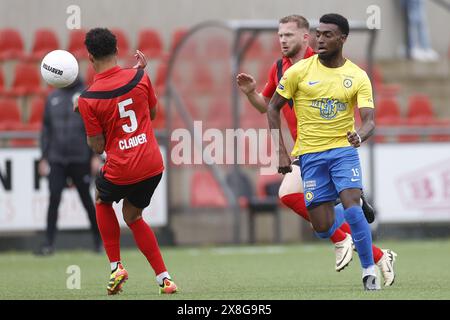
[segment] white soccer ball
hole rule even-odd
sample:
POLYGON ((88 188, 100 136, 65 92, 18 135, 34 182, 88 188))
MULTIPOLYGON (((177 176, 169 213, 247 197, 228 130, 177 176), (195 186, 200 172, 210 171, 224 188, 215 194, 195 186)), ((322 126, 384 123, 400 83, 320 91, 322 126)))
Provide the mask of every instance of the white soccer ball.
POLYGON ((62 88, 67 86, 73 83, 78 76, 79 68, 78 63, 76 59, 70 52, 63 50, 55 50, 48 53, 43 59, 41 63, 41 74, 44 80, 50 85, 57 88, 62 88))

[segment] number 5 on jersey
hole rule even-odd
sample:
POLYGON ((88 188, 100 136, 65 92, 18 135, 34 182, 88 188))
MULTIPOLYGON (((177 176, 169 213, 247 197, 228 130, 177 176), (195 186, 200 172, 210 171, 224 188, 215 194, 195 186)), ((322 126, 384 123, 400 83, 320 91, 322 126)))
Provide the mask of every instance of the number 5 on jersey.
POLYGON ((122 125, 122 129, 127 133, 131 133, 137 130, 138 125, 136 116, 134 111, 132 110, 125 110, 125 107, 132 104, 133 102, 132 98, 130 98, 125 100, 118 103, 120 118, 124 118, 129 117, 130 119, 131 125, 126 124, 122 125))

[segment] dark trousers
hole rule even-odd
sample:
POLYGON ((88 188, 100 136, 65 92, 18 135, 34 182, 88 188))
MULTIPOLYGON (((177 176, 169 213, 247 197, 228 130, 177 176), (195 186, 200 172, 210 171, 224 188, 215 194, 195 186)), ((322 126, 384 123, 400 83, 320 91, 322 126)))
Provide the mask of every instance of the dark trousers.
POLYGON ((78 192, 84 207, 87 212, 94 239, 94 246, 100 246, 101 242, 96 220, 96 215, 94 203, 90 193, 91 172, 90 163, 74 163, 65 165, 58 163, 50 163, 50 173, 48 177, 49 181, 50 198, 47 216, 46 244, 51 246, 54 244, 58 214, 58 209, 60 204, 62 192, 67 185, 67 178, 70 177, 78 192))

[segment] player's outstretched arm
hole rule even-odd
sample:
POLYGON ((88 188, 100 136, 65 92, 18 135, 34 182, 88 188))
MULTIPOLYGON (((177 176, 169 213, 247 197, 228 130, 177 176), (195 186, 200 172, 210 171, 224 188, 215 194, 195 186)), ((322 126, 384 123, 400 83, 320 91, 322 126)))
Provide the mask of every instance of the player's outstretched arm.
POLYGON ((359 108, 360 115, 362 122, 361 127, 355 132, 347 132, 347 137, 349 142, 352 146, 356 148, 360 146, 362 142, 368 139, 373 133, 375 128, 374 117, 374 108, 367 108, 361 107, 363 108, 359 108))
POLYGON ((278 147, 277 151, 279 160, 279 165, 278 172, 284 174, 288 173, 292 171, 291 160, 285 146, 282 134, 281 133, 281 124, 280 111, 282 107, 286 104, 287 100, 276 92, 275 92, 271 99, 269 103, 267 115, 268 119, 269 125, 270 130, 275 143, 278 139, 278 147))
POLYGON ((258 111, 262 113, 266 113, 267 111, 269 99, 265 97, 260 93, 256 91, 256 81, 251 75, 243 73, 239 73, 236 78, 238 86, 242 92, 246 95, 249 101, 258 111))

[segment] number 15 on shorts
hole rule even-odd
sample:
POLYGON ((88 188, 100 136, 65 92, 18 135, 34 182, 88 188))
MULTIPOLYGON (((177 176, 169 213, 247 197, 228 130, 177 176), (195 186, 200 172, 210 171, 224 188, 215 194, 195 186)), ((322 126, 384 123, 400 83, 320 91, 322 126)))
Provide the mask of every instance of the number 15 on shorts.
POLYGON ((352 182, 355 182, 360 181, 360 175, 359 168, 352 168, 351 171, 352 169, 353 177, 351 179, 352 182))

